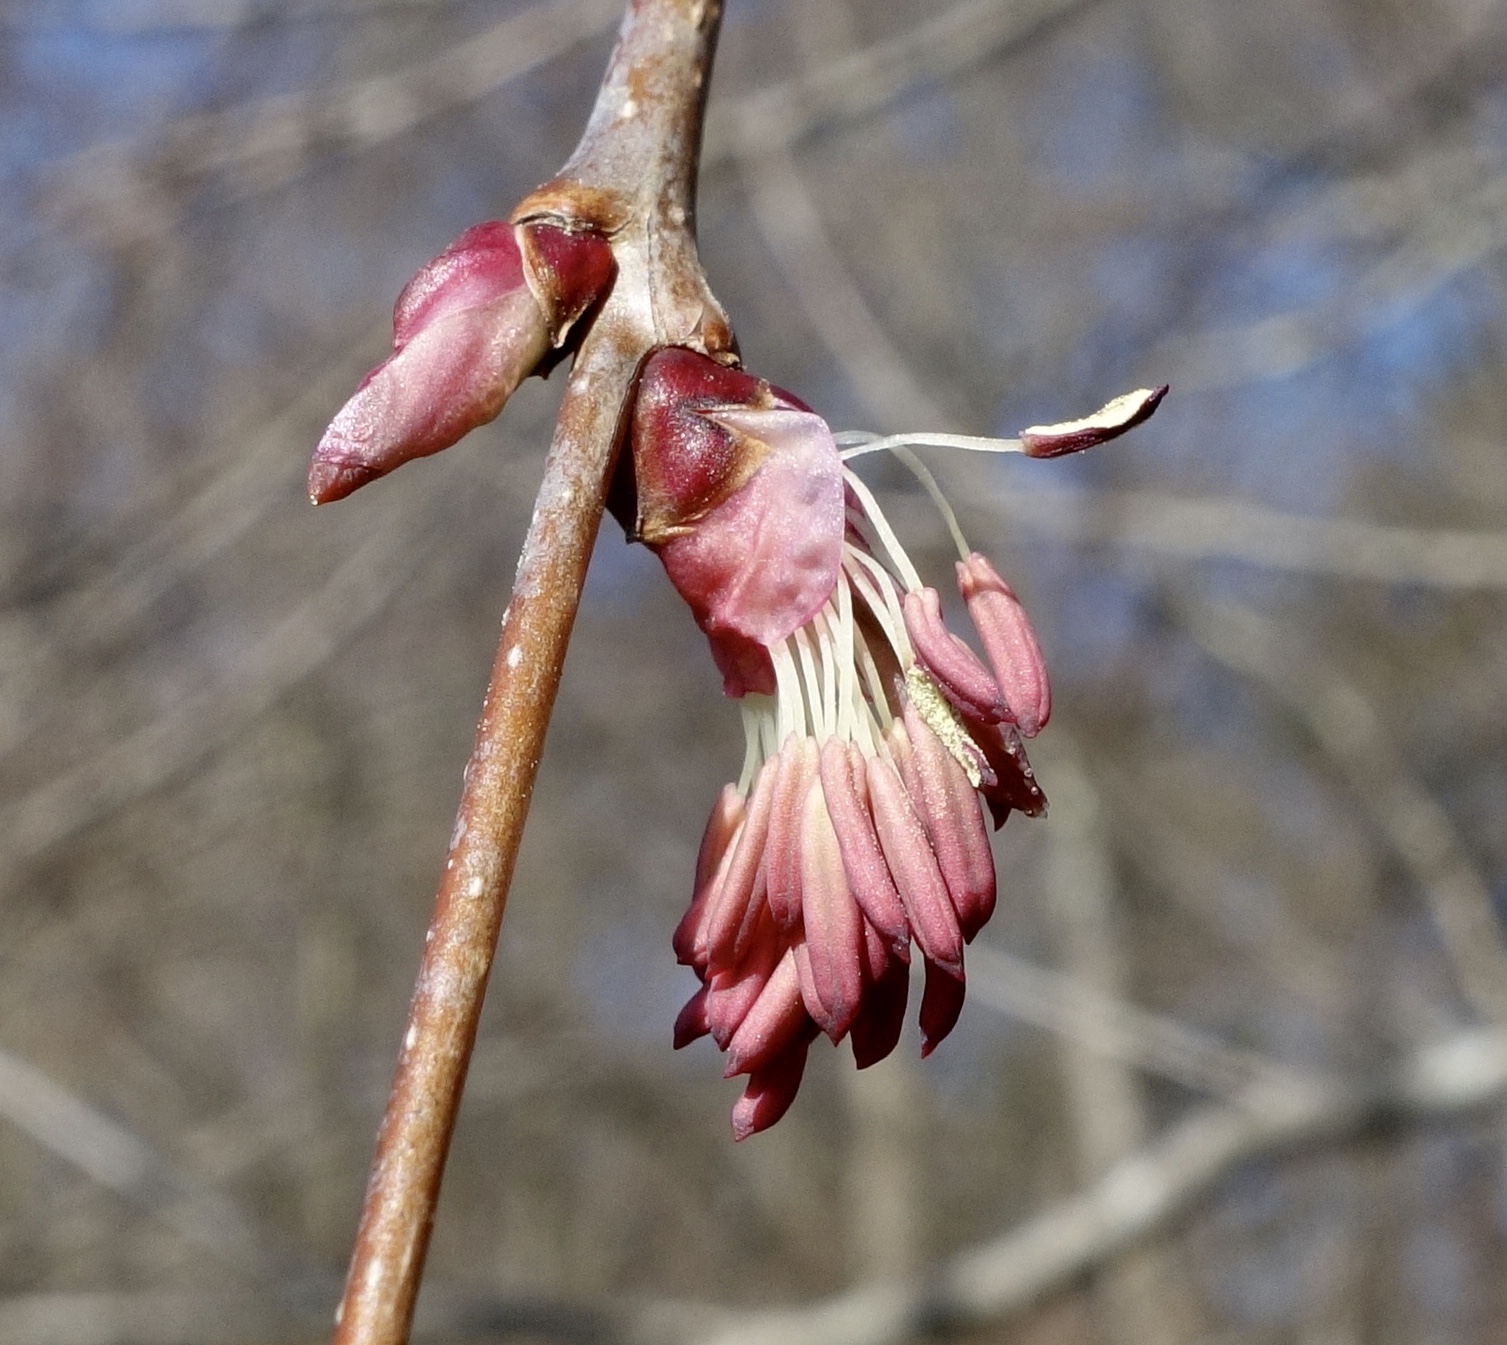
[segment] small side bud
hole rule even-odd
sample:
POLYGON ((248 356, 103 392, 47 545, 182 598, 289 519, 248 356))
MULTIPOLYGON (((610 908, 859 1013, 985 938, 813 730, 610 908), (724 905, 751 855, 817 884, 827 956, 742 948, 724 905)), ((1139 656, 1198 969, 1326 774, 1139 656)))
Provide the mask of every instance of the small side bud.
POLYGON ((1032 458, 1051 458, 1081 451, 1114 439, 1150 418, 1168 391, 1168 384, 1157 388, 1137 390, 1114 399, 1092 415, 1077 420, 1044 426, 1034 426, 1021 431, 1020 438, 1024 453, 1032 458))
POLYGON ((565 337, 570 326, 610 282, 614 264, 609 246, 594 234, 574 233, 539 223, 516 226, 494 221, 472 227, 408 283, 395 305, 393 355, 372 371, 333 420, 315 451, 307 486, 315 504, 337 500, 407 461, 441 451, 498 414, 513 391, 565 337))

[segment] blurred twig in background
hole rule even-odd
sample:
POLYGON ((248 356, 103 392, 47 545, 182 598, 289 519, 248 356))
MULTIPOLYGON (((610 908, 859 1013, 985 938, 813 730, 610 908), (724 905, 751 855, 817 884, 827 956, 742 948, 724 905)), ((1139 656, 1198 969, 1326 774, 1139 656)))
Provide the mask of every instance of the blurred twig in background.
MULTIPOLYGON (((418 1322, 423 1339, 897 1341, 945 1326, 982 1340, 1494 1340, 1504 1310, 1502 917, 1507 855, 1507 398, 1500 215, 1507 176, 1502 12, 1479 2, 988 0, 903 8, 875 0, 731 1, 702 174, 701 248, 751 364, 845 426, 1015 433, 1154 378, 1174 387, 1151 432, 1049 481, 1032 463, 942 463, 969 534, 1003 549, 1044 634, 1066 746, 1039 762, 1053 811, 1043 830, 999 833, 1002 902, 959 1031, 933 1059, 855 1083, 818 1050, 799 1104, 775 1132, 734 1149, 714 1069, 667 1049, 682 982, 665 945, 684 902, 705 800, 736 763, 737 738, 700 643, 643 553, 601 538, 545 759, 418 1322), (1149 1247, 1157 1322, 1101 1308, 1105 1284, 1149 1247)), ((433 874, 559 390, 528 389, 496 428, 315 520, 298 481, 320 423, 385 345, 391 297, 419 261, 553 172, 577 138, 620 6, 572 0, 134 0, 106 5, 20 0, 0 22, 0 258, 8 299, 0 330, 1 1047, 17 1068, 0 1097, 0 1341, 241 1344, 321 1338, 352 1228, 433 874)), ((907 540, 931 535, 930 505, 877 465, 870 476, 907 540)))

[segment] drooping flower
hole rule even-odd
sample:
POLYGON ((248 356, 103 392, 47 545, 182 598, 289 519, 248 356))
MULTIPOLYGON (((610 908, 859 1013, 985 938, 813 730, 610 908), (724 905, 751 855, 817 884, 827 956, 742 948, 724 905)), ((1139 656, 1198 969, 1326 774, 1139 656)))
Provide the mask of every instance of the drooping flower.
POLYGON ((849 1040, 859 1069, 888 1056, 898 1041, 905 1015, 913 943, 925 964, 919 1020, 925 1056, 953 1029, 965 1000, 964 949, 994 912, 996 877, 981 802, 999 827, 1013 810, 1039 816, 1046 805, 1023 748, 1050 715, 1050 694, 1040 648, 1016 596, 983 555, 968 548, 949 509, 945 517, 960 547, 956 581, 989 663, 945 626, 939 592, 923 583, 875 499, 842 459, 882 447, 895 450, 941 503, 935 483, 905 444, 943 442, 1052 455, 1112 437, 1148 416, 1166 389, 1133 394, 1086 421, 1032 430, 1032 441, 965 441, 953 436, 852 437, 845 455, 824 421, 792 395, 688 350, 667 349, 645 362, 631 427, 631 491, 619 491, 614 505, 630 535, 654 547, 709 640, 728 695, 741 698, 747 745, 742 777, 722 790, 701 843, 692 902, 674 934, 674 951, 702 982, 674 1025, 677 1048, 709 1033, 727 1054, 726 1074, 749 1076, 732 1121, 738 1139, 774 1125, 793 1101, 815 1036, 849 1040))
POLYGON ((339 499, 405 462, 449 447, 471 430, 493 419, 520 383, 566 340, 572 325, 605 291, 616 268, 609 245, 595 234, 533 220, 519 225, 496 221, 473 226, 414 276, 395 303, 393 355, 369 373, 329 426, 316 449, 308 477, 309 496, 318 504, 339 499))

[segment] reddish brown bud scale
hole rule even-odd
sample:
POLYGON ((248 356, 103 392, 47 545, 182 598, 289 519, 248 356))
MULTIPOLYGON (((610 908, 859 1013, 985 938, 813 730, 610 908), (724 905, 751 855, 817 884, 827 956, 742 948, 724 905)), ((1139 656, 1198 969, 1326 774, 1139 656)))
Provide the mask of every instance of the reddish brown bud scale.
POLYGON ((833 593, 841 563, 843 504, 842 464, 827 424, 788 394, 694 352, 671 347, 652 356, 642 369, 631 427, 632 505, 618 495, 614 507, 630 533, 656 548, 667 573, 709 639, 729 696, 776 690, 769 650, 812 618, 833 593))
POLYGON ((636 516, 624 524, 632 537, 653 546, 683 534, 746 482, 764 459, 764 447, 722 426, 703 412, 726 408, 810 410, 803 404, 738 368, 729 368, 690 350, 671 346, 652 355, 642 370, 633 412, 632 439, 636 516))
POLYGON ((525 278, 544 312, 549 323, 552 345, 561 347, 578 318, 607 293, 617 269, 610 247, 593 232, 559 227, 539 221, 531 221, 518 226, 525 278))

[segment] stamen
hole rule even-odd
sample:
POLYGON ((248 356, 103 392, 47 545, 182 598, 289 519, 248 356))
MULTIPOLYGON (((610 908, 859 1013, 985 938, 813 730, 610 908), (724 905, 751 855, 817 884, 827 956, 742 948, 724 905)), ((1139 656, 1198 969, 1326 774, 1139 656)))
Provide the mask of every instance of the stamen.
POLYGON ((845 549, 845 565, 875 619, 881 626, 891 646, 905 663, 914 659, 914 653, 904 622, 894 579, 875 558, 858 548, 848 545, 845 549))
POLYGON ((764 701, 768 699, 751 694, 740 700, 740 711, 745 733, 745 756, 737 787, 739 793, 746 798, 758 767, 762 759, 762 745, 763 727, 760 721, 768 716, 768 709, 764 706, 751 704, 754 700, 764 701))
POLYGON ((821 662, 820 667, 822 678, 824 719, 828 733, 840 733, 839 717, 840 706, 838 666, 834 653, 833 609, 830 599, 813 620, 812 625, 816 630, 815 637, 821 662))
POLYGON ((811 648, 810 624, 797 630, 792 638, 799 656, 804 681, 807 716, 812 734, 824 739, 829 732, 824 719, 822 689, 811 648))
POLYGON ((884 437, 856 438, 868 432, 841 432, 833 437, 841 448, 840 457, 845 462, 857 457, 880 451, 894 452, 908 445, 948 448, 990 453, 1025 453, 1023 440, 918 432, 911 432, 884 437))
POLYGON ((953 509, 941 490, 933 474, 917 456, 907 448, 900 447, 893 450, 893 456, 909 469, 929 495, 938 509, 957 547, 960 559, 967 560, 972 550, 966 540, 953 509))
POLYGON ((886 732, 893 721, 893 716, 882 680, 866 640, 859 639, 854 647, 858 658, 858 666, 863 676, 867 693, 866 700, 871 716, 877 719, 878 728, 886 732))
POLYGON ((771 660, 775 671, 777 684, 776 705, 777 712, 776 741, 781 744, 793 733, 806 736, 806 718, 799 677, 790 647, 791 641, 787 639, 770 648, 771 660))
POLYGON ((891 568, 909 590, 918 590, 924 586, 919 576, 889 524, 871 491, 852 471, 844 469, 844 478, 864 507, 867 518, 891 563, 891 568))
POLYGON ((840 737, 851 738, 853 734, 857 692, 857 679, 854 664, 854 627, 851 588, 845 574, 839 571, 836 593, 836 657, 840 678, 838 701, 837 731, 840 737))

